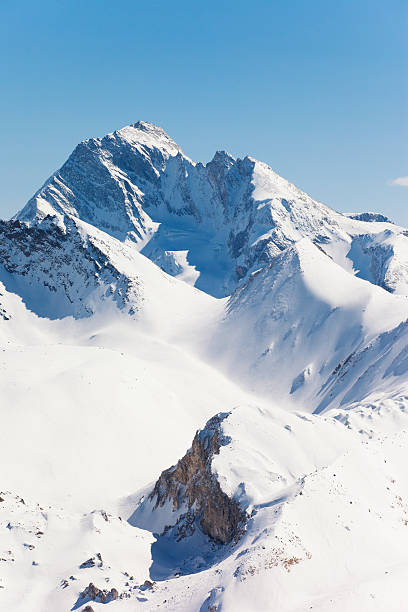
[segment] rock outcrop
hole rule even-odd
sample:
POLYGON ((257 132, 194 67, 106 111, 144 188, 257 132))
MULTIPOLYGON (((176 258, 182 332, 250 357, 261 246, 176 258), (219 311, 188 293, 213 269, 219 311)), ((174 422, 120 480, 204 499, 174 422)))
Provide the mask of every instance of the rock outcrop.
POLYGON ((109 591, 100 589, 91 582, 80 594, 79 600, 90 600, 101 603, 107 603, 115 600, 119 598, 119 594, 117 589, 113 588, 109 591))
POLYGON ((367 222, 376 222, 393 223, 393 221, 388 217, 382 214, 374 212, 361 212, 359 213, 348 213, 344 214, 351 219, 367 222))
POLYGON ((242 532, 247 515, 241 510, 237 501, 229 497, 222 490, 216 476, 211 469, 212 460, 214 455, 219 453, 221 447, 230 441, 222 435, 221 426, 222 421, 228 417, 229 413, 222 413, 212 418, 203 429, 196 433, 191 448, 181 460, 175 466, 163 471, 148 499, 155 502, 154 509, 170 501, 173 511, 179 510, 184 506, 186 510, 177 521, 178 529, 176 533, 181 538, 192 533, 194 529, 194 524, 198 524, 203 532, 213 539, 224 544, 228 543, 238 538, 242 532))

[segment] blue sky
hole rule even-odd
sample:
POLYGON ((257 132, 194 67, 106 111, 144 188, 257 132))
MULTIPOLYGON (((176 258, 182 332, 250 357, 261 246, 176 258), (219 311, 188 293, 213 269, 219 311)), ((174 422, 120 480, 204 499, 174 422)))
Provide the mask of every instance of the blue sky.
POLYGON ((225 149, 237 156, 251 155, 269 163, 273 169, 315 197, 341 211, 373 210, 387 213, 398 222, 408 225, 408 102, 408 4, 406 0, 267 0, 195 1, 81 0, 0 0, 1 145, 0 150, 0 215, 6 217, 17 211, 52 172, 60 166, 81 139, 105 134, 141 118, 161 125, 194 160, 208 161, 217 149, 225 149), (401 184, 389 184, 397 178, 401 184))

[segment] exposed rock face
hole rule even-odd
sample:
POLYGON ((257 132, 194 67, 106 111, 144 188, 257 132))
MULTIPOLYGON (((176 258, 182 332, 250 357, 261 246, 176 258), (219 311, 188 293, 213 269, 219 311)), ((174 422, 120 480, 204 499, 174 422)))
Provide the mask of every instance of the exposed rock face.
MULTIPOLYGON (((15 220, 5 222, 0 220, 0 262, 6 272, 1 272, 6 289, 19 293, 28 307, 39 315, 54 318, 72 315, 76 318, 93 315, 95 301, 110 299, 121 309, 131 302, 132 311, 136 310, 139 299, 138 279, 127 276, 117 269, 109 257, 109 252, 104 252, 89 236, 85 236, 75 222, 67 218, 65 228, 58 227, 50 217, 48 224, 30 227, 26 224, 15 220), (37 299, 43 291, 43 299, 37 299)), ((0 316, 4 316, 0 305, 0 316)))
POLYGON ((366 233, 354 237, 351 243, 348 258, 353 262, 356 275, 375 284, 392 293, 407 295, 408 290, 407 275, 408 269, 407 248, 407 234, 403 232, 397 235, 388 229, 376 236, 366 233))
POLYGON ((363 212, 361 213, 348 213, 344 215, 352 219, 367 222, 380 222, 393 223, 393 221, 386 216, 382 214, 373 212, 363 212))
POLYGON ((155 500, 155 509, 170 501, 174 511, 185 505, 189 510, 177 521, 180 525, 179 534, 182 537, 191 533, 194 528, 193 524, 196 520, 205 534, 218 541, 225 544, 239 537, 242 531, 246 519, 246 515, 235 500, 228 497, 222 490, 216 476, 211 470, 212 457, 219 452, 221 447, 230 441, 222 435, 220 426, 223 420, 228 417, 229 413, 223 413, 212 418, 201 431, 196 432, 191 448, 177 464, 162 473, 149 497, 151 501, 155 500))
POLYGON ((122 240, 127 236, 134 240, 140 239, 145 233, 148 219, 141 206, 144 199, 149 199, 149 193, 157 191, 159 174, 164 170, 168 158, 180 152, 179 146, 160 128, 143 122, 139 122, 108 135, 104 138, 91 138, 80 143, 60 170, 53 175, 28 203, 18 218, 26 220, 36 217, 39 221, 52 212, 58 216, 62 216, 67 213, 97 226, 104 231, 122 240))
POLYGON ((99 568, 103 566, 103 562, 102 557, 100 553, 96 553, 96 557, 92 557, 80 564, 79 568, 82 569, 93 567, 97 564, 99 568))
POLYGON ((149 580, 145 580, 144 584, 143 582, 143 587, 146 589, 152 589, 154 585, 154 583, 149 580))

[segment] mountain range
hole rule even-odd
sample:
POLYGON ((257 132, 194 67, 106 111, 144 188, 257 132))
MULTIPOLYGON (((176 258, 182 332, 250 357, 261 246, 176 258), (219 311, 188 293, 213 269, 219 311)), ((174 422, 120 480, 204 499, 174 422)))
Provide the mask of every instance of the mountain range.
POLYGON ((379 212, 340 213, 315 200, 253 157, 238 159, 221 150, 206 165, 192 161, 160 127, 141 121, 102 137, 83 141, 13 219, 0 222, 0 387, 2 432, 0 438, 0 601, 6 610, 25 612, 100 609, 193 612, 401 611, 408 605, 405 584, 408 531, 408 480, 406 472, 408 385, 408 232, 379 212))

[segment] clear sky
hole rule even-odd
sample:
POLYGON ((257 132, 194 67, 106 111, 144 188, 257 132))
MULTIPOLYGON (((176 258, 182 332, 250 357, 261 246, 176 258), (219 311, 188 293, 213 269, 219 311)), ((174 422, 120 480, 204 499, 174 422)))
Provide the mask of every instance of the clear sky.
POLYGON ((273 169, 315 197, 341 211, 371 210, 384 212, 400 223, 408 224, 408 0, 159 0, 0 0, 0 74, 1 78, 0 215, 6 217, 14 213, 66 159, 76 144, 85 137, 100 136, 140 119, 160 124, 196 161, 208 161, 219 148, 238 156, 249 154, 270 164, 273 169))

